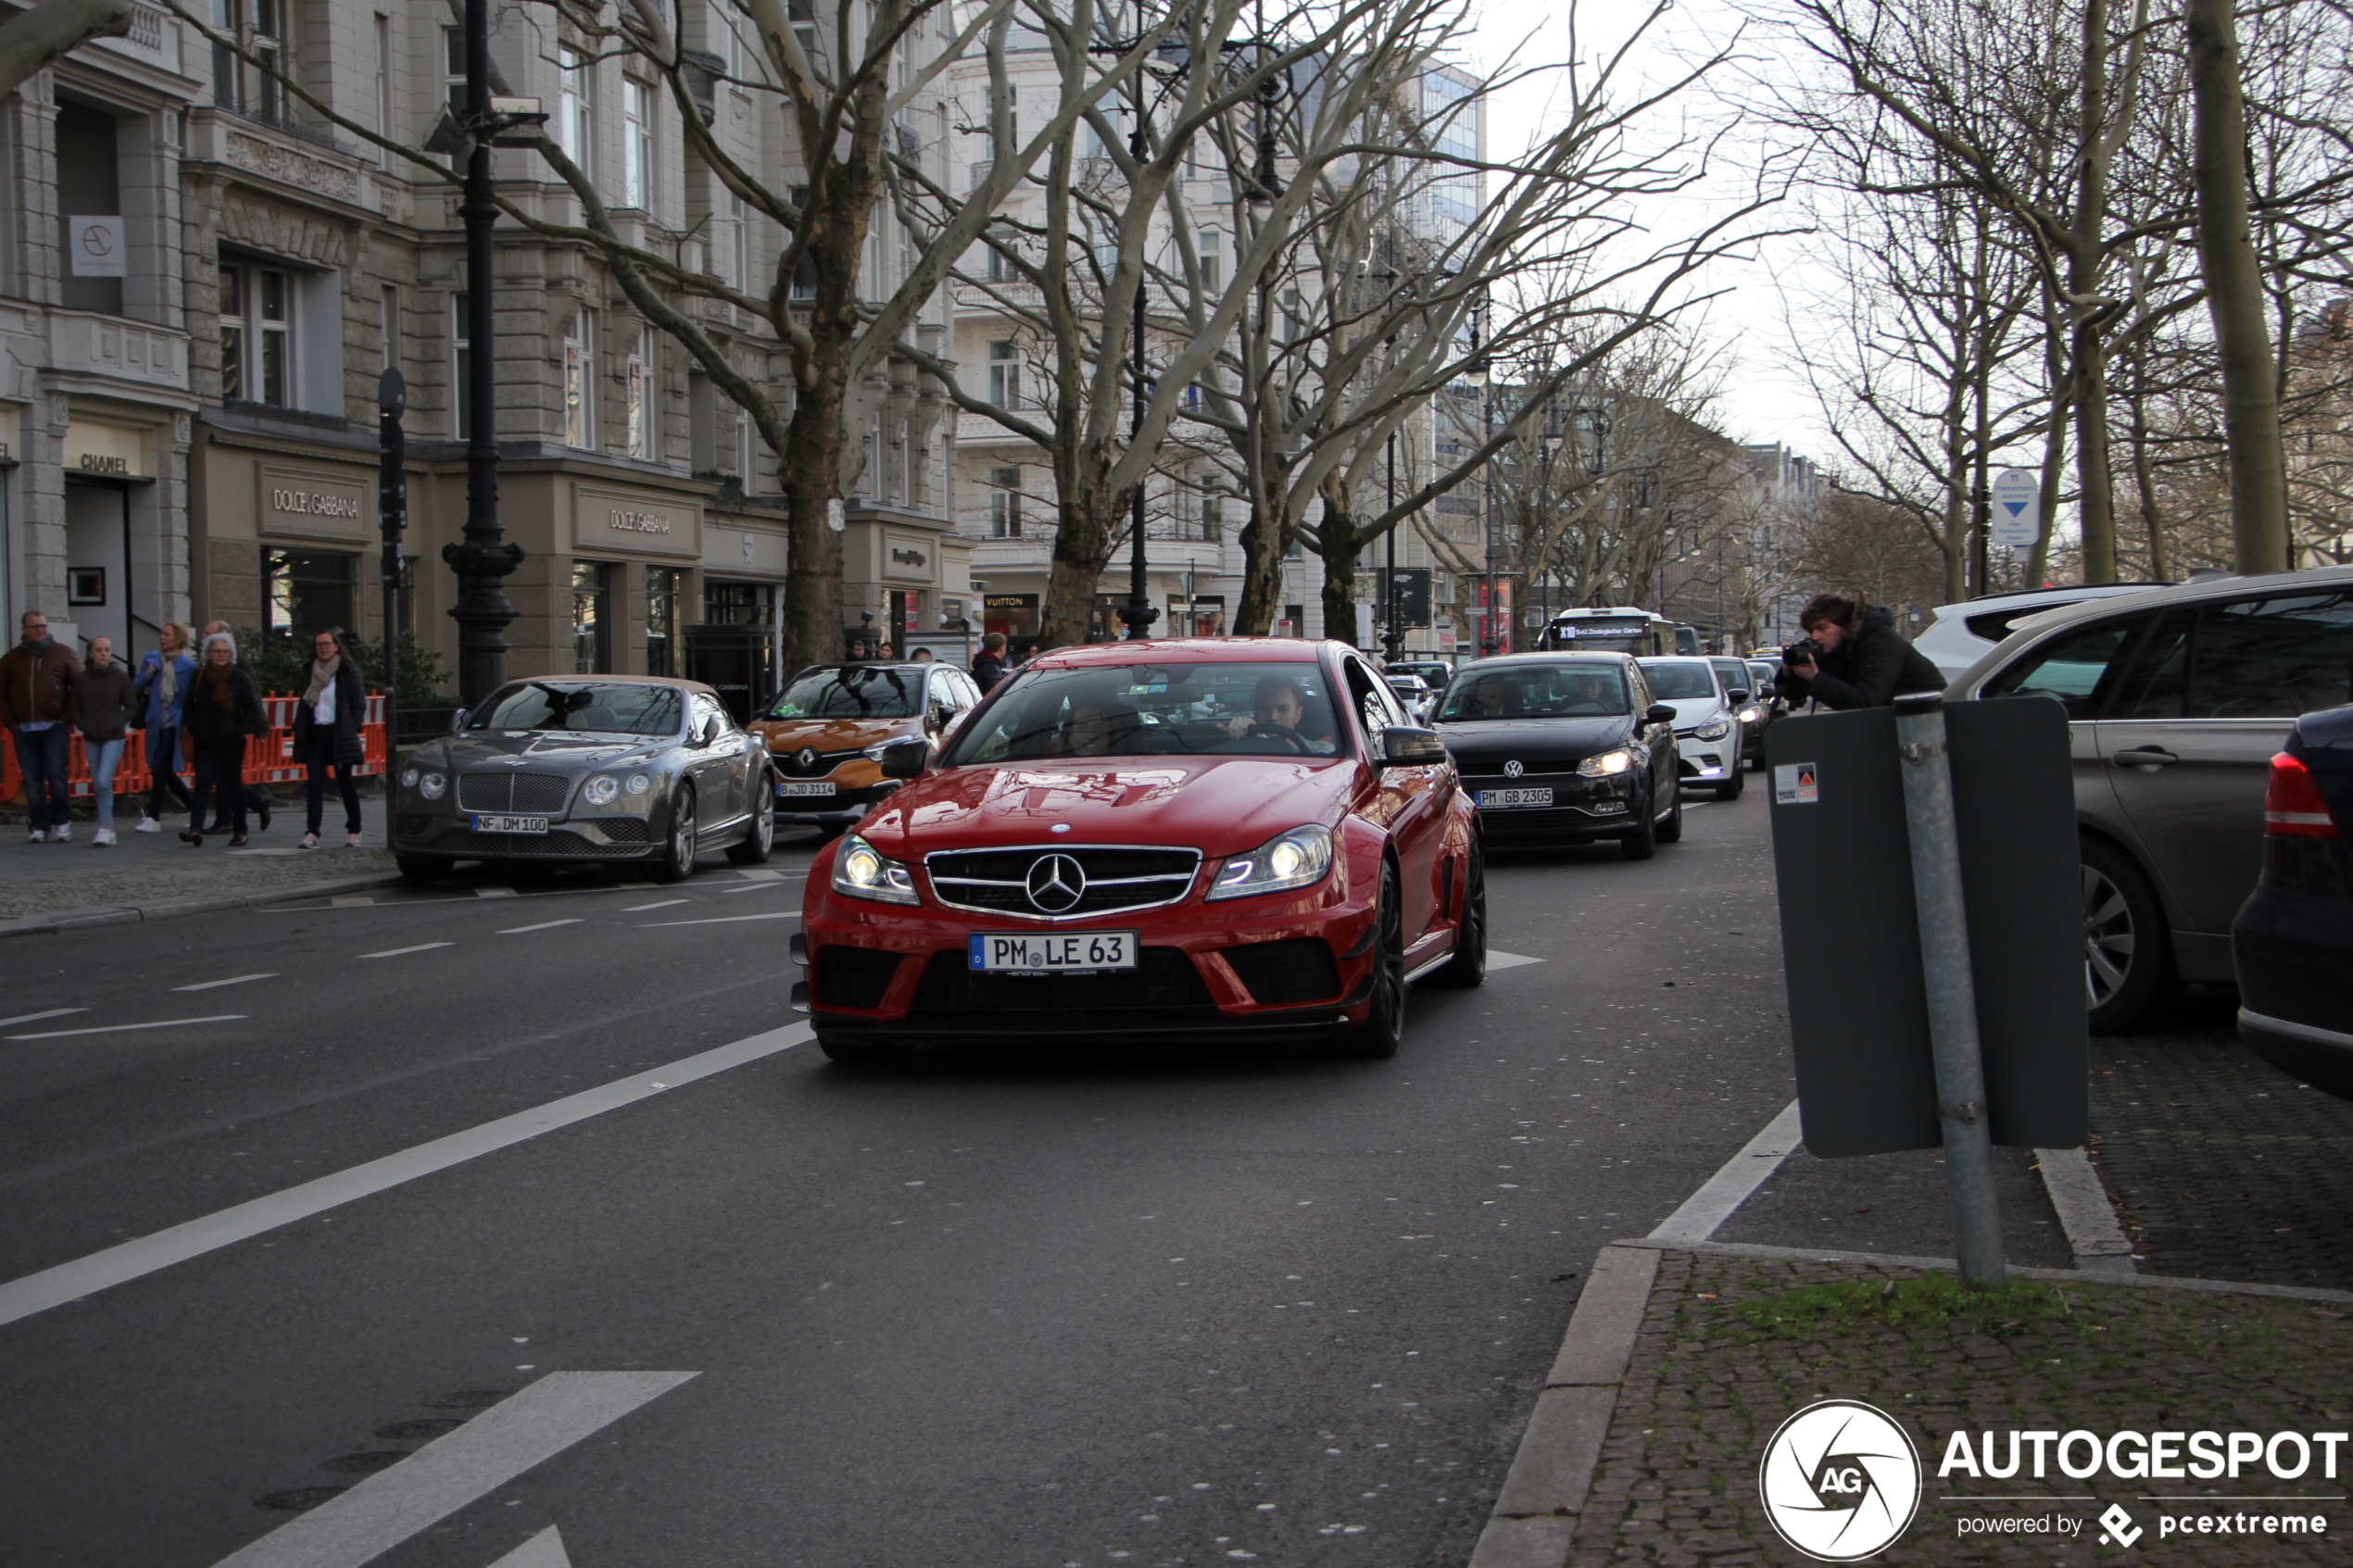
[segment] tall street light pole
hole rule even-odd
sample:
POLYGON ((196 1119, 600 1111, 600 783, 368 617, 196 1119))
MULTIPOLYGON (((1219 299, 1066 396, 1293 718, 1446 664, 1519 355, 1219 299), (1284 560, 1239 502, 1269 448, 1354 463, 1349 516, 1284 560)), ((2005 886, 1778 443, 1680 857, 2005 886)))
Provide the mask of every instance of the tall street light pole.
MULTIPOLYGON (((1384 535, 1385 561, 1382 609, 1382 641, 1385 659, 1392 663, 1402 656, 1404 630, 1399 621, 1395 543, 1397 529, 1393 522, 1384 535)), ((1395 499, 1395 467, 1397 434, 1393 429, 1387 437, 1387 507, 1393 510, 1395 499)))
MULTIPOLYGON (((1148 598, 1146 530, 1148 472, 1138 476, 1131 501, 1131 546, 1129 596, 1120 614, 1127 640, 1146 640, 1158 613, 1148 598)), ((1134 378, 1130 433, 1131 448, 1139 442, 1146 417, 1146 286, 1139 263, 1131 325, 1131 361, 1134 378)), ((1131 157, 1139 168, 1149 156, 1145 125, 1147 70, 1140 63, 1130 82, 1134 116, 1130 143, 1131 157)), ((1145 0, 1136 0, 1137 38, 1140 41, 1146 31, 1145 0)))
POLYGON ((397 775, 398 591, 403 571, 401 535, 407 526, 404 414, 406 399, 405 379, 396 368, 387 367, 381 374, 379 388, 379 508, 383 554, 381 576, 384 667, 383 704, 386 777, 397 775))

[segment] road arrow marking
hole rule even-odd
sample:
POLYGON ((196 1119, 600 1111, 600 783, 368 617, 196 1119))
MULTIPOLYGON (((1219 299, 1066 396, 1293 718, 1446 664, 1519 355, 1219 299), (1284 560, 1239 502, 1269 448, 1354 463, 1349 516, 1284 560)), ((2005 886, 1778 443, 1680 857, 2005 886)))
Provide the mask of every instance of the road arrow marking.
POLYGON ((1489 974, 1515 968, 1547 961, 1540 958, 1500 951, 1491 949, 1487 956, 1486 969, 1489 974))
POLYGON ((558 1527, 550 1525, 491 1565, 491 1568, 572 1568, 571 1561, 564 1549, 558 1527))

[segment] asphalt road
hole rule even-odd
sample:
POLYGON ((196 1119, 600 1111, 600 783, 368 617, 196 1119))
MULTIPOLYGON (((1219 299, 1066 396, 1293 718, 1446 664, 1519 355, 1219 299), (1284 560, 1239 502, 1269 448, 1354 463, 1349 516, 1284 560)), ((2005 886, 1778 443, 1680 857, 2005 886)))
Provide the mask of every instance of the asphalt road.
POLYGON ((713 859, 683 887, 481 884, 10 941, 0 957, 0 1281, 13 1281, 615 1082, 639 1098, 153 1268, 0 1326, 1 1562, 208 1568, 283 1526, 314 1525, 343 1556, 244 1555, 242 1564, 375 1561, 394 1568, 659 1565, 1403 1564, 1466 1559, 1597 1248, 1652 1229, 1791 1096, 1763 792, 1690 811, 1686 840, 1637 865, 1608 848, 1493 857, 1493 947, 1524 958, 1475 992, 1417 992, 1403 1052, 1390 1062, 1130 1048, 939 1056, 893 1074, 844 1070, 782 1035, 805 847, 751 876, 713 859), (357 1525, 327 1498, 524 1388, 476 1427, 472 1478, 395 1523, 357 1525), (664 1065, 766 1035, 756 1060, 660 1090, 664 1065), (553 1378, 573 1373, 694 1373, 683 1382, 553 1378))

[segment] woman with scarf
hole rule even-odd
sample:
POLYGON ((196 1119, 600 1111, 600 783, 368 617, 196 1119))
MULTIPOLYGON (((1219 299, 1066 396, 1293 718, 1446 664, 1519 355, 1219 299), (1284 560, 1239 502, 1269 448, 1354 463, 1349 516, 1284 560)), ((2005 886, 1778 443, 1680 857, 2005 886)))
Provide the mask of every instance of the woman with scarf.
POLYGON ((195 784, 191 824, 179 837, 200 847, 208 803, 232 822, 232 848, 246 844, 246 809, 242 772, 248 738, 268 733, 269 725, 258 693, 249 676, 237 666, 233 641, 227 635, 216 633, 204 639, 202 660, 184 697, 182 743, 195 763, 195 784))
POLYGON ((357 667, 344 651, 342 628, 318 633, 306 688, 295 710, 294 726, 296 754, 307 769, 307 831, 299 847, 305 850, 318 847, 323 815, 323 790, 328 768, 333 768, 345 809, 347 847, 359 847, 361 843, 361 809, 353 773, 364 761, 363 722, 367 705, 364 685, 357 667))
POLYGON ((184 810, 192 800, 182 776, 180 734, 186 690, 196 671, 192 633, 185 623, 166 622, 158 629, 158 649, 145 655, 133 692, 134 703, 141 705, 151 784, 147 803, 135 832, 157 833, 166 798, 176 798, 184 810))

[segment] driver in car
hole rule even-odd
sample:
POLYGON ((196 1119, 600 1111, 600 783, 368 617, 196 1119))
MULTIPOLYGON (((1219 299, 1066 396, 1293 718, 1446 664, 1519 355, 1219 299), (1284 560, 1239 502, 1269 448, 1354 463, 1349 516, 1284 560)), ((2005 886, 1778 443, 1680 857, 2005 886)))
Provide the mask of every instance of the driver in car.
POLYGON ((1254 726, 1270 726, 1295 734, 1318 755, 1331 755, 1337 748, 1320 705, 1312 705, 1303 687, 1295 679, 1273 674, 1260 679, 1254 689, 1254 718, 1236 717, 1227 721, 1227 735, 1237 739, 1247 737, 1254 726))

